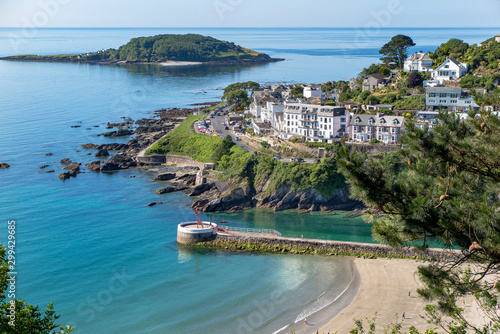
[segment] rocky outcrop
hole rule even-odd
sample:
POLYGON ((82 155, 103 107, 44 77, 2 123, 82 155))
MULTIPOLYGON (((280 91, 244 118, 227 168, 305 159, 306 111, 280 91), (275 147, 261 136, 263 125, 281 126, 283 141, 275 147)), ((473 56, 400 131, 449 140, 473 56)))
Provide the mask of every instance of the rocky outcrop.
POLYGON ((53 153, 47 153, 44 155, 49 156, 53 156, 53 153))
POLYGON ((165 203, 163 202, 152 202, 146 205, 149 207, 151 207, 157 205, 165 203))
POLYGON ((317 211, 348 210, 363 209, 364 207, 362 203, 349 198, 349 194, 347 186, 336 189, 331 195, 327 196, 321 194, 318 190, 311 188, 303 190, 297 191, 292 190, 290 186, 286 185, 281 186, 271 191, 267 191, 267 187, 262 187, 259 189, 253 189, 245 185, 228 185, 227 190, 220 191, 216 188, 210 190, 206 193, 202 194, 192 205, 193 208, 197 207, 201 210, 207 212, 234 211, 239 211, 254 207, 271 209, 275 211, 280 211, 292 209, 298 209, 302 211, 317 211))
POLYGON ((89 170, 94 171, 100 171, 101 169, 101 161, 95 161, 91 163, 85 165, 89 170))
POLYGON ((44 169, 50 166, 48 165, 43 165, 38 168, 40 169, 44 169))
POLYGON ((108 157, 110 155, 108 151, 106 149, 102 149, 98 151, 95 155, 97 157, 108 157))
POLYGON ((87 144, 83 144, 82 147, 86 149, 95 149, 100 150, 115 151, 128 149, 129 146, 127 144, 123 144, 115 143, 99 145, 89 143, 87 144))
POLYGON ((206 184, 202 184, 195 187, 194 188, 188 195, 188 196, 193 197, 199 196, 211 190, 214 186, 214 184, 212 183, 204 183, 206 184))
POLYGON ((137 163, 130 157, 126 155, 122 154, 118 154, 109 159, 100 169, 100 171, 115 171, 119 170, 126 169, 137 166, 137 163))
POLYGON ((171 187, 162 188, 164 189, 159 189, 155 191, 156 194, 161 195, 175 192, 182 191, 188 188, 184 187, 170 186, 171 187))
POLYGON ((0 169, 3 169, 10 168, 10 165, 6 163, 0 163, 0 169))
POLYGON ((168 181, 173 179, 176 178, 176 174, 172 173, 162 173, 164 174, 160 174, 155 177, 154 181, 168 181))
POLYGON ((118 130, 104 133, 100 134, 105 137, 116 137, 129 136, 135 133, 134 132, 133 130, 124 129, 120 129, 118 130))
POLYGON ((73 166, 73 167, 69 172, 65 172, 59 175, 59 179, 64 180, 68 179, 71 177, 76 177, 80 172, 80 164, 75 163, 73 164, 65 167, 65 169, 69 169, 67 167, 73 166))
POLYGON ((79 170, 81 163, 72 163, 64 167, 63 168, 63 169, 68 170, 73 170, 77 169, 79 170))
POLYGON ((68 158, 64 158, 66 159, 63 159, 59 162, 63 164, 68 164, 68 165, 72 163, 72 161, 68 158))

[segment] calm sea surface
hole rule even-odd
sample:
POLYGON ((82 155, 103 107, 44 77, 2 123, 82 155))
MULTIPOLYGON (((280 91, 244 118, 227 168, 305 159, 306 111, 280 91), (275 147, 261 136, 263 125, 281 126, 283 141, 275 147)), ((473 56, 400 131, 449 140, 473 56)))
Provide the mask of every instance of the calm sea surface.
MULTIPOLYGON (((362 69, 378 59, 378 49, 394 35, 401 33, 411 36, 417 44, 413 51, 426 51, 455 36, 471 43, 479 43, 499 32, 491 29, 387 29, 369 34, 359 29, 43 29, 30 32, 31 38, 24 38, 22 29, 0 29, 0 55, 79 53, 123 45, 131 38, 166 33, 199 33, 230 41, 287 60, 282 62, 257 66, 225 66, 174 68, 155 66, 111 66, 45 63, 0 62, 0 161, 11 164, 11 169, 0 170, 0 242, 6 243, 7 220, 16 219, 17 296, 33 304, 54 303, 62 324, 77 325, 77 333, 271 333, 306 316, 333 301, 351 280, 350 260, 326 257, 237 254, 179 249, 176 243, 176 224, 193 218, 190 199, 181 194, 170 194, 161 198, 167 204, 146 208, 147 203, 161 199, 153 192, 160 187, 147 172, 132 170, 111 174, 86 173, 65 182, 57 179, 62 167, 59 161, 65 157, 85 164, 95 159, 79 146, 89 142, 98 144, 117 141, 96 136, 104 131, 105 123, 120 121, 120 117, 141 118, 160 108, 185 107, 190 104, 220 99, 224 86, 237 81, 316 83, 353 77, 362 69), (50 166, 45 170, 56 170, 55 174, 39 174, 41 164, 50 166)), ((369 227, 358 218, 344 218, 344 214, 299 214, 295 212, 273 213, 265 211, 251 210, 243 213, 210 215, 207 219, 226 220, 235 226, 277 229, 285 235, 352 241, 372 242, 369 227)))

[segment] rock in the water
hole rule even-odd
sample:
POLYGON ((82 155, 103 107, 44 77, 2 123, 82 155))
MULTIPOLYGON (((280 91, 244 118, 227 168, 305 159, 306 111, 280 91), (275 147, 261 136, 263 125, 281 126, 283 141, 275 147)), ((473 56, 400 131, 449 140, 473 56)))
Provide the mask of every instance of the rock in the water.
POLYGON ((182 184, 187 186, 191 186, 195 184, 196 179, 196 175, 194 174, 185 174, 183 175, 178 177, 177 180, 179 184, 182 184))
POLYGON ((146 206, 151 207, 159 204, 163 204, 163 202, 152 202, 150 203, 146 206))
POLYGON ((106 149, 102 149, 98 151, 95 155, 97 157, 108 157, 110 155, 108 151, 106 149))
POLYGON ((163 173, 165 174, 160 174, 153 180, 156 181, 168 181, 174 179, 176 176, 176 174, 172 173, 163 173))
POLYGON ((5 169, 10 167, 10 165, 6 163, 0 163, 0 169, 5 169))
POLYGON ((86 149, 98 149, 99 147, 99 145, 89 143, 87 144, 83 144, 82 147, 86 149))
POLYGON ((79 128, 82 126, 78 125, 75 125, 71 126, 71 128, 79 128))
POLYGON ((50 166, 48 165, 43 165, 38 168, 43 169, 44 169, 50 166))
POLYGON ((72 163, 69 165, 62 168, 68 170, 73 170, 77 169, 79 172, 79 170, 81 163, 72 163))
POLYGON ((47 170, 49 171, 41 171, 38 173, 53 173, 56 171, 52 170, 47 170))
POLYGON ((113 171, 117 171, 121 169, 119 165, 112 162, 107 162, 99 169, 102 171, 106 171, 108 172, 113 171))
POLYGON ((68 164, 68 165, 72 163, 72 161, 68 158, 64 158, 66 159, 63 159, 59 162, 63 164, 68 164))
POLYGON ((65 180, 70 178, 71 177, 75 177, 80 173, 79 169, 79 165, 77 168, 71 170, 71 171, 60 174, 59 177, 61 180, 65 180))
POLYGON ((52 156, 54 154, 52 153, 47 153, 44 155, 48 156, 52 156))
POLYGON ((87 164, 86 165, 87 168, 92 171, 100 171, 101 169, 101 162, 99 161, 94 161, 94 162, 87 164))
POLYGON ((131 130, 121 129, 119 129, 119 130, 108 132, 101 134, 103 136, 108 137, 112 137, 129 136, 131 135, 135 132, 131 130))

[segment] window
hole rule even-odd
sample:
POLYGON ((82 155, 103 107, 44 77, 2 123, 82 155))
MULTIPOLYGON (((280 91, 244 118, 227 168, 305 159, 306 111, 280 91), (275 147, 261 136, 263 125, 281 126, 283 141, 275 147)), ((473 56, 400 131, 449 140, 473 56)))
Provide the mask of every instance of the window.
POLYGON ((442 98, 446 98, 446 93, 439 93, 439 97, 442 98))
POLYGON ((465 101, 466 104, 471 104, 471 103, 470 99, 469 101, 465 101))
POLYGON ((458 98, 458 93, 451 93, 450 96, 450 98, 458 98))
POLYGON ((446 100, 439 100, 440 105, 441 104, 446 103, 446 100))
POLYGON ((457 100, 452 99, 451 101, 450 99, 450 103, 455 104, 457 103, 457 100))
POLYGON ((444 68, 448 69, 449 67, 449 65, 445 65, 444 68))
POLYGON ((429 97, 431 98, 435 98, 436 97, 436 93, 429 93, 429 97))
POLYGON ((430 98, 429 103, 435 103, 436 100, 435 99, 431 99, 430 98))
POLYGON ((346 118, 344 117, 341 118, 341 123, 345 123, 346 122, 346 118))

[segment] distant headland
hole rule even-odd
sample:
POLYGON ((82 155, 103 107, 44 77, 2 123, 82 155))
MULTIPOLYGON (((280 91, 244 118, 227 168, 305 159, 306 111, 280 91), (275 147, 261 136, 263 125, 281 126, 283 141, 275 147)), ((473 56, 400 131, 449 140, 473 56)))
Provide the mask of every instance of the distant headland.
POLYGON ((20 55, 0 58, 2 60, 54 62, 69 62, 115 64, 160 64, 168 66, 184 65, 219 64, 265 63, 285 60, 283 59, 271 58, 269 55, 245 48, 230 42, 222 41, 212 37, 195 34, 178 35, 174 34, 164 34, 148 37, 133 38, 126 44, 117 49, 110 49, 82 54, 49 55, 45 56, 33 55, 20 55))

